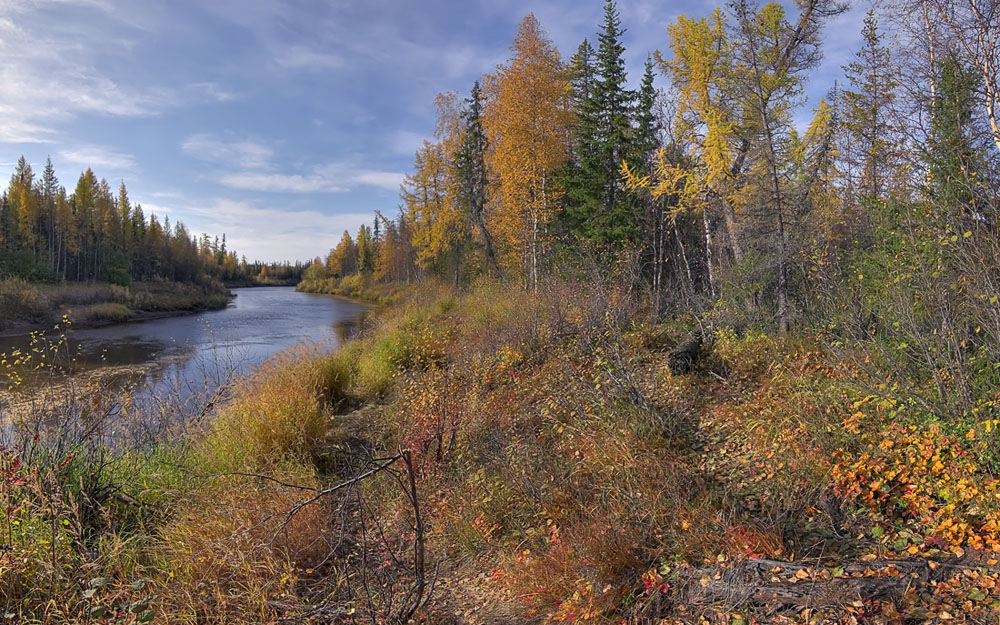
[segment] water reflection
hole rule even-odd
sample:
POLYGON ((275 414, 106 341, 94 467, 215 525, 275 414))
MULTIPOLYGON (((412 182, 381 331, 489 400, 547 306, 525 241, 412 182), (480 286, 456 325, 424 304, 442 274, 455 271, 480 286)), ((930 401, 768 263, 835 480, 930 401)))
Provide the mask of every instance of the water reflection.
MULTIPOLYGON (((159 395, 183 399, 212 393, 234 375, 242 373, 279 351, 306 339, 333 350, 349 338, 368 309, 357 302, 320 295, 300 293, 288 286, 233 290, 236 297, 227 309, 195 315, 72 331, 64 348, 71 358, 64 358, 68 374, 84 381, 99 377, 103 383, 119 378, 122 383, 133 380, 138 372, 140 379, 134 395, 143 401, 155 401, 159 395)), ((52 383, 51 377, 23 372, 24 380, 19 394, 39 390, 52 383)), ((29 337, 0 338, 0 353, 9 354, 18 349, 23 351, 32 349, 29 337)), ((0 418, 5 408, 17 401, 8 397, 6 402, 0 397, 0 418)))

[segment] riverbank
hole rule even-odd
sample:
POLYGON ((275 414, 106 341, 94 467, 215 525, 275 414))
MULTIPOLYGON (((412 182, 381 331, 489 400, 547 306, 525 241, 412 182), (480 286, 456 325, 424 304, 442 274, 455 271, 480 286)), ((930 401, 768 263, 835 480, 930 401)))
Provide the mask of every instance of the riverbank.
POLYGON ((224 284, 227 289, 244 288, 277 287, 294 287, 299 283, 299 279, 293 278, 284 280, 274 279, 260 280, 258 279, 246 280, 226 281, 224 284))
POLYGON ((835 357, 807 335, 782 340, 760 332, 715 328, 687 373, 672 373, 669 352, 699 325, 691 318, 651 324, 614 289, 552 283, 539 296, 496 284, 458 294, 430 285, 374 317, 360 337, 333 354, 303 346, 272 360, 239 385, 233 400, 147 450, 88 464, 85 444, 78 455, 22 463, 24 480, 40 480, 48 466, 69 462, 63 486, 13 487, 20 523, 13 538, 0 534, 21 569, 0 583, 0 598, 14 597, 20 619, 69 620, 94 608, 123 616, 129 607, 165 622, 269 623, 321 614, 375 616, 438 588, 415 615, 420 623, 650 622, 657 623, 918 622, 960 615, 981 623, 997 610, 1000 482, 992 478, 996 425, 935 422, 865 390, 847 360, 835 357), (69 493, 53 517, 53 499, 31 493, 69 493), (121 498, 73 492, 77 483, 121 498))
POLYGON ((379 305, 388 305, 405 297, 417 287, 413 283, 385 283, 376 281, 367 276, 360 274, 339 278, 330 278, 311 280, 304 279, 296 285, 296 289, 302 292, 341 296, 379 305))
POLYGON ((131 321, 141 321, 224 308, 232 298, 229 290, 217 283, 202 285, 168 282, 136 282, 127 287, 103 283, 36 284, 14 279, 0 281, 0 335, 9 336, 50 329, 65 317, 70 319, 77 328, 94 327, 131 321))

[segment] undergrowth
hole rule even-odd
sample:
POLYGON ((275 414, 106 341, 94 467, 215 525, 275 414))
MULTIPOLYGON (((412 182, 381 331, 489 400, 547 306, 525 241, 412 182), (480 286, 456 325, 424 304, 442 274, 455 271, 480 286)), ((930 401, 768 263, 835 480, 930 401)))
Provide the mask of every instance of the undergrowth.
MULTIPOLYGON (((672 375, 666 354, 696 325, 692 318, 651 324, 613 287, 554 282, 538 295, 487 282, 461 293, 428 285, 374 317, 358 338, 331 355, 307 344, 267 362, 242 384, 239 393, 200 428, 159 439, 147 449, 113 452, 88 443, 72 446, 56 457, 35 453, 30 435, 0 452, 1 603, 22 622, 63 622, 94 617, 127 622, 274 622, 332 596, 336 569, 349 560, 336 520, 378 509, 389 519, 407 518, 405 503, 387 475, 357 505, 325 499, 287 516, 304 492, 316 492, 343 478, 357 454, 384 457, 404 448, 413 454, 431 561, 475 563, 489 591, 516 603, 526 616, 558 622, 764 622, 778 617, 805 622, 850 622, 863 612, 846 599, 835 606, 780 614, 750 603, 723 605, 687 601, 700 571, 755 559, 827 563, 834 572, 851 562, 916 559, 968 563, 981 573, 862 605, 868 616, 917 620, 959 612, 982 619, 996 610, 995 552, 1000 551, 1000 511, 994 474, 997 421, 985 418, 946 423, 870 390, 846 361, 835 359, 818 339, 803 335, 784 339, 717 326, 690 374, 672 375), (101 484, 118 488, 97 496, 101 484)), ((440 619, 433 603, 417 615, 425 623, 440 619)))

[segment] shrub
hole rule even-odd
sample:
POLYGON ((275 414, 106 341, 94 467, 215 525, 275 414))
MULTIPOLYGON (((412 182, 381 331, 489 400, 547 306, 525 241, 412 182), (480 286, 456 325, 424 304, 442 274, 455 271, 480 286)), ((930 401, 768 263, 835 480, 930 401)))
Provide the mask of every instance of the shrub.
POLYGON ((132 317, 132 311, 126 306, 120 303, 106 302, 105 303, 95 304, 85 306, 68 311, 69 318, 78 323, 108 322, 117 323, 126 321, 132 317))
POLYGON ((320 364, 322 380, 322 388, 326 401, 332 403, 336 407, 348 401, 353 398, 353 391, 358 379, 358 365, 362 350, 362 346, 357 342, 350 342, 323 359, 320 364))
MULTIPOLYGON (((273 622, 276 610, 272 602, 293 596, 298 576, 321 566, 330 552, 332 533, 327 525, 331 516, 330 507, 323 500, 305 507, 290 517, 286 514, 293 502, 301 498, 302 490, 262 479, 220 476, 211 480, 178 504, 172 519, 163 527, 160 552, 168 572, 159 589, 168 612, 180 619, 201 622, 273 622)), ((296 461, 275 464, 270 474, 286 483, 315 488, 321 484, 309 467, 296 461)))
POLYGON ((45 262, 36 259, 33 253, 27 250, 0 253, 0 279, 10 277, 35 282, 56 282, 60 279, 45 262))
POLYGON ((302 345, 276 355, 257 368, 243 383, 244 389, 232 402, 221 409, 212 421, 209 432, 201 444, 202 458, 208 471, 256 470, 288 458, 312 458, 330 426, 330 414, 323 398, 329 391, 325 386, 329 378, 318 355, 321 347, 314 345, 302 345))
POLYGON ((15 321, 22 320, 34 322, 42 321, 47 318, 50 308, 50 304, 46 297, 36 288, 22 279, 14 278, 0 281, 0 329, 15 321))

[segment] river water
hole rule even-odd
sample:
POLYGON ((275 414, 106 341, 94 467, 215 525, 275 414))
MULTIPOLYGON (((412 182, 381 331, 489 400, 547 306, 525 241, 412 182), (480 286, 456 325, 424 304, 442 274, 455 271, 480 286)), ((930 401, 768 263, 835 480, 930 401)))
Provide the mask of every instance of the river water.
MULTIPOLYGON (((335 349, 352 333, 368 309, 362 304, 329 296, 296 292, 293 287, 258 287, 232 290, 236 296, 226 309, 196 314, 72 331, 69 336, 67 352, 75 357, 74 374, 119 370, 144 370, 143 393, 156 393, 168 385, 185 393, 203 391, 207 385, 216 384, 236 374, 245 372, 270 356, 303 341, 317 343, 327 349, 335 349)), ((30 349, 28 337, 0 338, 0 354, 9 354, 16 349, 30 349)), ((29 376, 23 385, 31 387, 29 376)))

